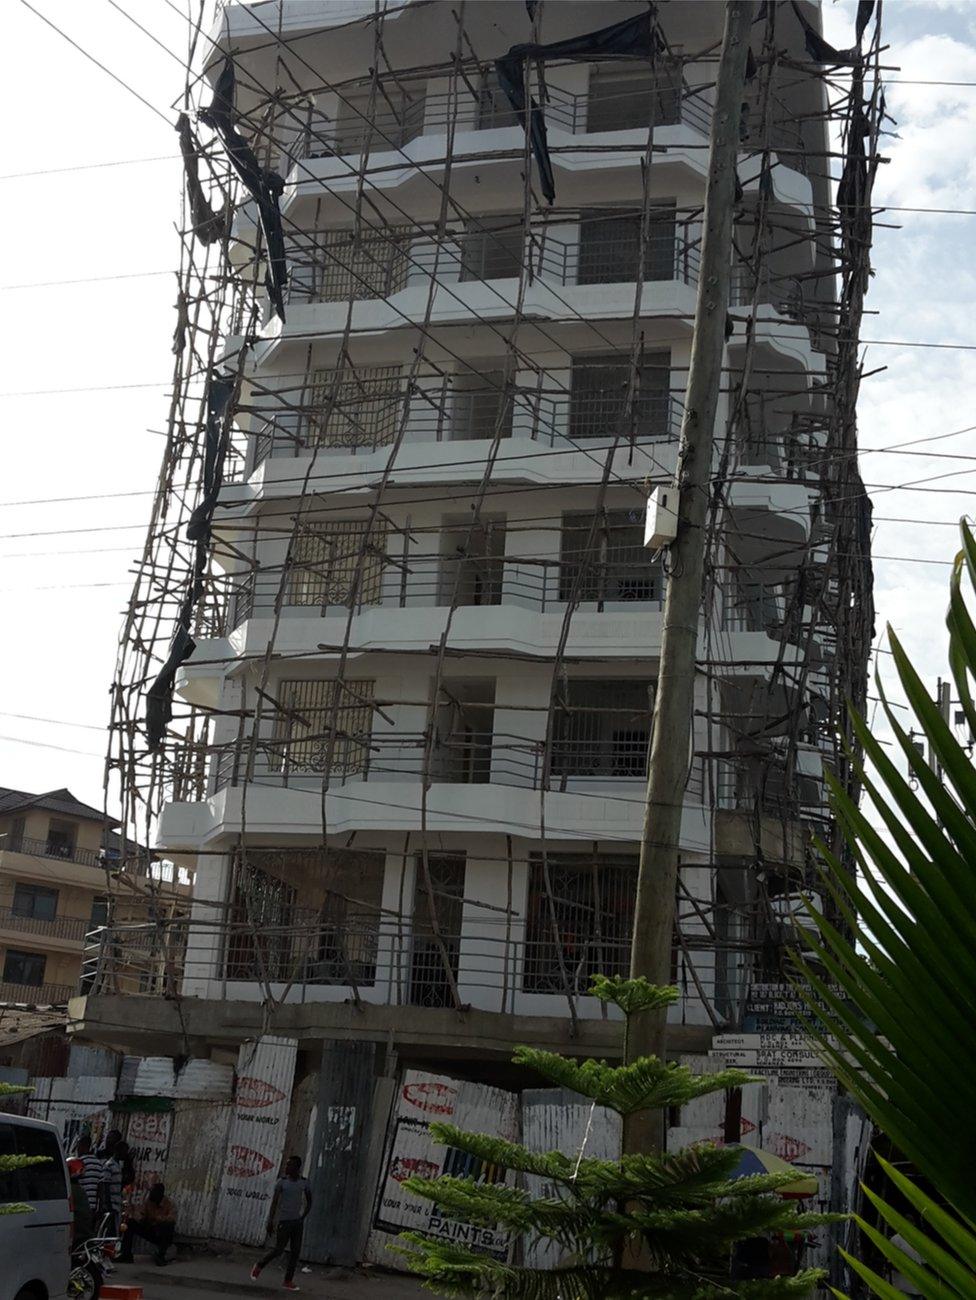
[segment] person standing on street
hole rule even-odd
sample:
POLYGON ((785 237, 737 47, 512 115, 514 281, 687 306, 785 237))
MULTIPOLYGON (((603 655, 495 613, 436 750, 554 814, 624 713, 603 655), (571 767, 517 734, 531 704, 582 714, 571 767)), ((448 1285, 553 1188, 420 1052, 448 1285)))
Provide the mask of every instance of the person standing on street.
POLYGON ((133 1178, 132 1169, 133 1167, 128 1144, 120 1140, 114 1146, 110 1155, 105 1164, 108 1175, 108 1196, 112 1219, 112 1233, 118 1234, 122 1223, 124 1204, 124 1189, 131 1185, 133 1178))
POLYGON ((110 1176, 104 1160, 95 1155, 92 1150, 92 1143, 89 1135, 83 1134, 77 1141, 75 1152, 76 1157, 82 1167, 78 1180, 84 1192, 94 1220, 94 1227, 100 1226, 102 1215, 109 1209, 108 1201, 110 1176))
POLYGON ((254 1265, 250 1273, 251 1280, 257 1280, 265 1267, 287 1250, 288 1256, 283 1286, 286 1290, 297 1291, 301 1289, 293 1280, 301 1249, 304 1221, 311 1207, 312 1199, 309 1181, 301 1175, 301 1157, 293 1156, 286 1161, 284 1176, 276 1182, 269 1217, 268 1234, 277 1222, 274 1248, 254 1265))

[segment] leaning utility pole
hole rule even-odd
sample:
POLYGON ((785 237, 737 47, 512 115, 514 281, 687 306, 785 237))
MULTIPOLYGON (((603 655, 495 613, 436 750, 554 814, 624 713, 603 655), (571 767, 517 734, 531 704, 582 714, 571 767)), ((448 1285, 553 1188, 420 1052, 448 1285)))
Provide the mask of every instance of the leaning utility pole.
MULTIPOLYGON (((677 469, 677 531, 670 549, 670 574, 665 601, 660 663, 653 715, 653 727, 632 943, 631 974, 661 985, 670 983, 679 839, 692 729, 699 617, 702 594, 706 519, 713 463, 714 430, 721 382, 732 263, 732 230, 745 77, 754 0, 727 0, 723 41, 717 76, 703 223, 703 243, 688 385, 677 469)), ((647 1055, 665 1056, 666 1012, 647 1012, 631 1019, 625 1053, 628 1060, 647 1055)), ((658 1113, 644 1112, 632 1117, 625 1133, 626 1151, 645 1151, 662 1145, 658 1113)))

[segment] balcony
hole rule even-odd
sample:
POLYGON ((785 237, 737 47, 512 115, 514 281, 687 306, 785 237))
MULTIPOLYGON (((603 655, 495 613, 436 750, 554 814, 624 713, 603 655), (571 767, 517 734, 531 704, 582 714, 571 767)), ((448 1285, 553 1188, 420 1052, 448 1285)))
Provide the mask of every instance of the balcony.
POLYGON ((103 851, 78 848, 63 843, 40 840, 24 836, 8 833, 0 836, 0 852, 20 853, 26 856, 64 861, 94 867, 105 867, 103 851))
MULTIPOLYGON (((429 754, 429 778, 433 783, 456 785, 491 784, 535 791, 548 790, 564 793, 598 787, 607 790, 639 782, 641 790, 646 775, 647 726, 626 728, 615 738, 585 743, 562 737, 549 741, 506 732, 465 730, 451 731, 439 735, 429 754)), ((310 737, 298 742, 259 740, 253 761, 236 747, 216 753, 212 779, 213 790, 249 784, 299 790, 320 790, 326 771, 331 789, 352 782, 389 784, 421 782, 428 759, 428 738, 425 732, 406 732, 365 736, 339 731, 331 751, 327 732, 310 737)), ((687 787, 689 801, 701 803, 705 786, 704 759, 694 763, 687 787)))
POLYGON ((0 1002, 33 1005, 63 1005, 78 992, 78 987, 74 985, 48 984, 27 985, 0 981, 0 1002))
MULTIPOLYGON (((367 91, 346 92, 337 118, 313 109, 286 156, 286 168, 303 160, 355 156, 367 150, 372 154, 401 150, 422 135, 445 135, 452 124, 461 130, 492 131, 518 126, 517 116, 491 74, 483 78, 474 96, 460 83, 458 96, 445 93, 427 94, 424 85, 390 85, 370 104, 367 91)), ((607 78, 599 92, 570 93, 553 86, 548 87, 545 114, 547 127, 575 135, 641 131, 645 134, 652 117, 658 127, 685 125, 708 137, 712 112, 697 90, 671 85, 651 86, 645 73, 638 85, 633 76, 621 77, 618 71, 615 86, 607 78)))
POLYGON ((81 943, 90 928, 90 923, 85 918, 63 917, 44 918, 22 915, 8 908, 0 908, 0 931, 11 931, 59 940, 81 943))
MULTIPOLYGON (((681 398, 667 391, 667 375, 660 362, 661 384, 657 391, 647 391, 637 399, 629 423, 626 414, 626 384, 619 382, 560 387, 552 381, 529 385, 504 382, 502 376, 490 371, 477 378, 462 376, 407 387, 400 377, 363 369, 343 383, 330 401, 324 379, 317 375, 275 395, 274 410, 267 398, 257 407, 250 474, 267 459, 366 455, 421 444, 487 442, 496 439, 528 440, 542 447, 572 450, 577 442, 608 441, 677 442, 685 409, 681 398)), ((479 457, 458 448, 458 469, 479 457)))
MULTIPOLYGON (((191 1005, 194 998, 261 1000, 269 988, 286 1003, 357 1003, 364 1018, 372 1006, 437 1008, 460 1006, 513 1014, 546 1014, 569 1017, 567 995, 575 998, 579 1017, 601 1019, 607 1014, 596 999, 586 995, 592 972, 627 972, 630 949, 629 925, 618 923, 632 908, 632 891, 618 898, 618 890, 605 897, 600 925, 594 928, 591 900, 559 897, 561 944, 557 947, 537 898, 529 897, 530 912, 524 918, 502 907, 473 924, 443 926, 435 938, 422 917, 378 908, 349 919, 329 920, 328 910, 282 907, 274 919, 189 922, 178 939, 166 934, 165 923, 156 927, 116 927, 102 932, 86 951, 81 984, 89 996, 154 994, 171 997, 171 989, 157 978, 178 943, 186 942, 186 958, 182 973, 182 995, 191 1005), (613 903, 621 904, 619 917, 610 912, 613 903)), ((670 1017, 679 1024, 704 1021, 699 990, 715 997, 714 973, 702 970, 698 987, 679 973, 685 997, 670 1017)))
POLYGON ((438 241, 433 230, 404 226, 390 227, 386 232, 358 237, 351 231, 316 232, 292 248, 289 263, 289 301, 332 304, 389 298, 413 283, 435 276, 443 285, 517 279, 525 262, 533 279, 561 287, 635 284, 639 277, 646 283, 672 281, 697 286, 700 267, 700 223, 675 221, 674 209, 653 215, 641 260, 640 214, 589 216, 577 238, 563 239, 543 226, 524 228, 519 217, 484 219, 438 241))
MULTIPOLYGON (((384 554, 353 592, 353 575, 310 569, 295 568, 284 581, 280 572, 263 570, 240 581, 227 593, 222 617, 215 611, 208 625, 211 635, 225 635, 252 618, 271 618, 277 602, 290 618, 319 618, 343 615, 348 612, 449 609, 480 609, 480 625, 489 637, 494 623, 511 622, 510 616, 495 620, 493 612, 504 606, 541 614, 564 612, 569 599, 575 599, 583 612, 644 612, 663 608, 663 574, 645 558, 627 562, 595 562, 582 566, 560 558, 523 556, 453 558, 445 555, 418 553, 406 538, 401 553, 384 554)), ((427 635, 433 635, 432 624, 427 624, 427 635)))

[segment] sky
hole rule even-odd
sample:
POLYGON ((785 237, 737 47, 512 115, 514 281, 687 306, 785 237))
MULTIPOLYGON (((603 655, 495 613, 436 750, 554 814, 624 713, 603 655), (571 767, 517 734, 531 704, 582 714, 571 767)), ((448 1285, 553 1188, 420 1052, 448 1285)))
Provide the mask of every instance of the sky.
MULTIPOLYGON (((106 722, 119 632, 161 456, 173 328, 180 174, 171 106, 183 91, 184 0, 126 0, 126 7, 165 50, 107 0, 30 0, 33 5, 162 113, 167 122, 84 58, 20 0, 8 0, 5 11, 9 58, 0 88, 7 123, 0 174, 4 226, 0 288, 2 474, 0 488, 0 784, 35 791, 67 786, 83 800, 101 805, 106 722)), ((891 211, 877 232, 864 338, 865 370, 883 369, 864 382, 859 416, 863 471, 874 501, 878 630, 890 623, 931 683, 944 669, 946 584, 960 516, 969 510, 976 466, 976 430, 892 453, 892 446, 975 427, 976 332, 974 328, 976 215, 891 211), (961 344, 971 351, 917 344, 961 344)), ((897 122, 875 196, 895 208, 976 208, 976 0, 885 0, 889 110, 897 122)), ((825 32, 837 45, 850 45, 854 0, 825 1, 825 32)))

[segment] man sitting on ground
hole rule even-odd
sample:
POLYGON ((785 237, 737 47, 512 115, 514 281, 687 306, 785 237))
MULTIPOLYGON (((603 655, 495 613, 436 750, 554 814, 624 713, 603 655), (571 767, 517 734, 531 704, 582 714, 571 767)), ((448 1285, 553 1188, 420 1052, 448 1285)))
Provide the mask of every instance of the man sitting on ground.
POLYGON ((175 1210, 172 1203, 165 1195, 165 1189, 163 1183, 156 1183, 150 1190, 143 1204, 140 1218, 129 1221, 122 1239, 121 1251, 118 1257, 119 1262, 132 1262, 133 1237, 138 1235, 156 1246, 154 1261, 158 1266, 166 1263, 166 1251, 172 1245, 175 1232, 175 1210))

